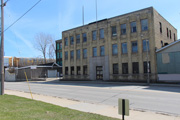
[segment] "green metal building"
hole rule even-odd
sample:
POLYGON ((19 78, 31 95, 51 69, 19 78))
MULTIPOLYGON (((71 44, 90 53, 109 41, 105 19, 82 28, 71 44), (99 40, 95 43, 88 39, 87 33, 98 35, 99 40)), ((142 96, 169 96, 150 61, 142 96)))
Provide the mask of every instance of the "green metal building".
POLYGON ((159 80, 165 80, 176 81, 180 81, 180 40, 178 40, 174 42, 161 48, 156 51, 157 53, 157 66, 158 76, 159 80))

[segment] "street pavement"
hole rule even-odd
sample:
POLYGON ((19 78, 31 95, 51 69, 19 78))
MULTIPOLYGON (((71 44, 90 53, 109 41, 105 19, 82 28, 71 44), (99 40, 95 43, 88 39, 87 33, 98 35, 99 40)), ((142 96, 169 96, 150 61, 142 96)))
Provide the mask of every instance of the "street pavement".
MULTIPOLYGON (((180 88, 178 85, 172 86, 173 85, 168 86, 166 85, 165 87, 161 85, 157 86, 146 86, 142 84, 141 85, 135 84, 137 85, 133 85, 121 83, 113 83, 91 82, 80 82, 74 81, 76 82, 67 81, 69 82, 61 81, 47 81, 45 82, 30 82, 31 89, 33 93, 38 94, 57 97, 60 98, 64 98, 68 100, 77 101, 88 104, 96 105, 102 105, 109 106, 113 108, 117 108, 118 104, 118 98, 122 98, 129 99, 130 101, 130 106, 131 110, 136 111, 141 111, 143 116, 144 112, 147 112, 151 113, 156 113, 160 115, 162 114, 173 116, 180 116, 180 103, 179 105, 180 97, 180 88)), ((5 89, 8 90, 15 90, 20 91, 29 92, 29 90, 26 82, 6 82, 5 85, 5 89)), ((77 105, 76 108, 82 108, 77 105)))

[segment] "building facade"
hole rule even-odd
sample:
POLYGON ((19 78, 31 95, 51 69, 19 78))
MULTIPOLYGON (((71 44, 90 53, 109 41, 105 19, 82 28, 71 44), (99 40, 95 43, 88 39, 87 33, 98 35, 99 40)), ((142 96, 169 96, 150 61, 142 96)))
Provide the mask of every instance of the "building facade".
POLYGON ((62 44, 62 40, 57 40, 56 43, 56 63, 61 66, 61 67, 58 71, 59 75, 62 75, 62 44))
POLYGON ((62 32, 62 51, 63 71, 64 79, 101 80, 124 81, 145 81, 147 77, 147 72, 149 72, 151 81, 156 81, 157 77, 157 73, 156 50, 176 40, 177 38, 177 30, 156 11, 152 6, 148 8, 126 14, 107 19, 106 19, 68 30, 62 32), (149 63, 149 70, 148 68, 149 63))

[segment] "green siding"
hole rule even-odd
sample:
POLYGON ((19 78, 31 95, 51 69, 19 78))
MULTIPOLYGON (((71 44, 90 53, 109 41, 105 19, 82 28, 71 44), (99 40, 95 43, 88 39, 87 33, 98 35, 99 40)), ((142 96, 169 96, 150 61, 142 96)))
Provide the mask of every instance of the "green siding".
POLYGON ((162 58, 163 60, 162 55, 164 53, 157 53, 157 66, 158 74, 180 74, 180 52, 170 52, 172 53, 168 53, 169 57, 169 61, 170 59, 169 63, 163 63, 162 58))

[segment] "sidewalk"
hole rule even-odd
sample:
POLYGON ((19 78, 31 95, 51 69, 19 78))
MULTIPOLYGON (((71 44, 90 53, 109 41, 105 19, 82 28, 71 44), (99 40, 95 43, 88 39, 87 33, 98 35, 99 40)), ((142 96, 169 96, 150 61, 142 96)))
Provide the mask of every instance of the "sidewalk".
MULTIPOLYGON (((49 103, 60 106, 85 112, 88 112, 98 114, 105 116, 107 116, 121 119, 122 118, 119 114, 118 116, 118 109, 119 108, 110 106, 98 104, 87 103, 79 101, 68 100, 68 99, 54 97, 50 96, 46 96, 37 94, 33 94, 33 99, 35 100, 42 101, 48 103, 49 103)), ((151 112, 147 111, 149 112, 142 111, 130 110, 130 116, 125 116, 125 120, 180 120, 180 116, 171 116, 157 113, 151 112)), ((31 97, 30 93, 18 92, 20 91, 5 90, 5 94, 12 95, 14 95, 31 99, 31 97)))

